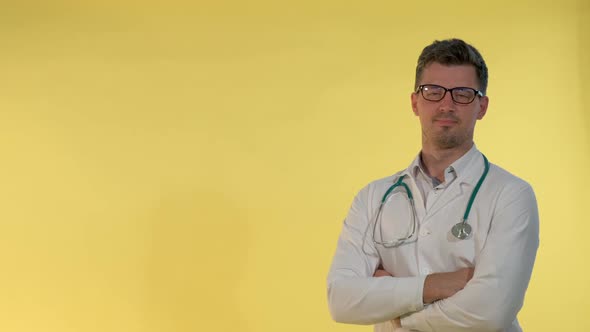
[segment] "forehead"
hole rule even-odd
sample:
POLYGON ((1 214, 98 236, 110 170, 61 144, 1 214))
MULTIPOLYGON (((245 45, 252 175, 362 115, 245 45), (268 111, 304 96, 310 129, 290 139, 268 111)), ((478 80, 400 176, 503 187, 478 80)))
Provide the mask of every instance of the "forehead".
POLYGON ((427 65, 424 69, 420 80, 420 84, 434 84, 443 86, 449 88, 462 86, 463 87, 468 87, 479 88, 475 66, 469 64, 463 65, 444 65, 434 62, 427 65))

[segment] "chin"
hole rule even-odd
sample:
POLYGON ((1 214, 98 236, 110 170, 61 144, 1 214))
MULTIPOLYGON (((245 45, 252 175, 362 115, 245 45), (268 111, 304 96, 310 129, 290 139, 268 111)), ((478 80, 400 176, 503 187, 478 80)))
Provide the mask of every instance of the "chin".
POLYGON ((434 140, 436 144, 437 147, 441 149, 450 149, 455 148, 462 145, 464 142, 464 140, 462 140, 457 137, 452 136, 454 137, 438 137, 434 140))

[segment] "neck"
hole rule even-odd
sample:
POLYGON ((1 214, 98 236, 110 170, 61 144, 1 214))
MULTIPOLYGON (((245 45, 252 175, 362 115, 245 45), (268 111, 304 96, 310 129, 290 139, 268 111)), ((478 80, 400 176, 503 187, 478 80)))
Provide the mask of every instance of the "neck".
POLYGON ((440 182, 444 182, 445 179, 444 174, 445 170, 454 162, 460 158, 471 149, 473 145, 473 141, 471 141, 467 144, 449 149, 442 149, 434 147, 423 146, 421 153, 421 160, 424 167, 429 176, 437 178, 440 182))

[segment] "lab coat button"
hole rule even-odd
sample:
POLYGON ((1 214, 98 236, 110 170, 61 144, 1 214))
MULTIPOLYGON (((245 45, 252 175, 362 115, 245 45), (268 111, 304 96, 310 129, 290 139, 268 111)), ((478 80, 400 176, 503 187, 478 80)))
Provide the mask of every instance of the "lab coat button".
POLYGON ((426 236, 430 234, 430 231, 428 229, 424 228, 420 230, 420 235, 422 236, 426 236))

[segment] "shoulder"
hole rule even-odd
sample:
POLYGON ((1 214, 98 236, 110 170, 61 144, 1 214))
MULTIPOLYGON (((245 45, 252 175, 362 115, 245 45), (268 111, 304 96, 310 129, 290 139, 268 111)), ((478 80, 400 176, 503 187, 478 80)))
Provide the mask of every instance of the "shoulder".
POLYGON ((492 194, 500 205, 504 205, 513 203, 517 201, 525 201, 532 202, 536 201, 534 191, 531 185, 527 181, 499 166, 494 164, 490 164, 490 168, 488 178, 484 181, 488 182, 487 186, 493 194, 492 194))
POLYGON ((495 184, 499 187, 506 187, 506 189, 522 190, 525 189, 532 189, 531 185, 525 180, 520 177, 515 175, 503 168, 495 164, 490 163, 490 168, 488 176, 490 181, 495 184))
POLYGON ((396 173, 389 176, 374 180, 366 185, 361 191, 376 192, 384 192, 398 180, 400 176, 404 175, 404 171, 400 171, 396 173))
POLYGON ((390 186, 392 186, 394 183, 401 175, 403 171, 396 172, 397 173, 384 177, 371 181, 358 191, 355 200, 359 200, 363 202, 367 205, 370 205, 369 202, 375 202, 380 199, 390 186))

